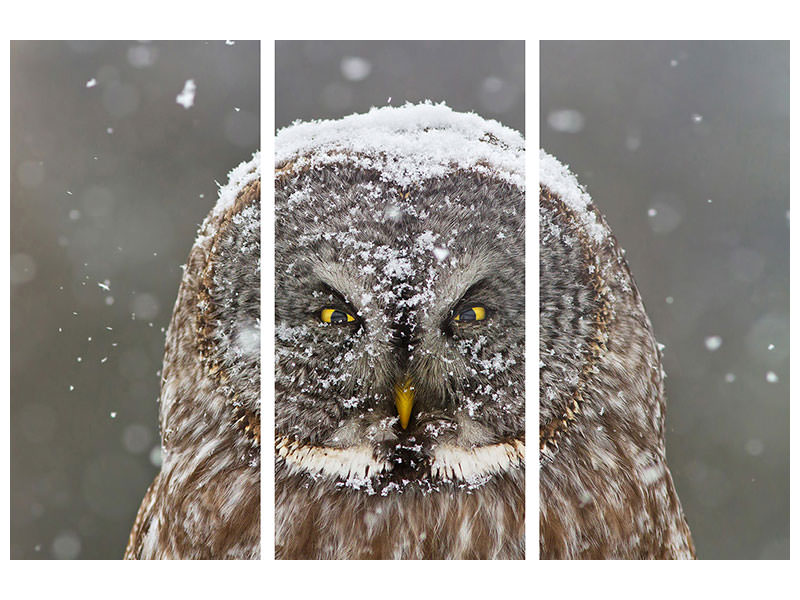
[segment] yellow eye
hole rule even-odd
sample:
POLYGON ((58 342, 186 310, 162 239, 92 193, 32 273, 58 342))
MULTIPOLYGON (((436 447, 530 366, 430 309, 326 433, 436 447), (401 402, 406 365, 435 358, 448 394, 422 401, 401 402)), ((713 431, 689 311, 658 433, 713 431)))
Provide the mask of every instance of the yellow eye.
POLYGON ((334 324, 341 324, 355 321, 355 317, 341 310, 326 308, 321 311, 320 318, 322 322, 334 324))
POLYGON ((486 318, 486 312, 484 307, 479 306, 475 306, 462 311, 454 316, 454 320, 458 322, 479 321, 486 318))

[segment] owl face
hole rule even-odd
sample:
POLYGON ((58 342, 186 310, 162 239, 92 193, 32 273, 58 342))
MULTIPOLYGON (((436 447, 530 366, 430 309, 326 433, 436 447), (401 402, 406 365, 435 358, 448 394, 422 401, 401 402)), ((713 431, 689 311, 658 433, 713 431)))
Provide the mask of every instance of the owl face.
POLYGON ((524 421, 524 192, 519 186, 463 168, 416 184, 387 180, 379 169, 344 162, 335 166, 295 170, 288 162, 276 179, 276 449, 290 471, 325 477, 370 493, 391 494, 412 486, 425 490, 434 489, 443 481, 479 486, 491 476, 521 462, 524 421))
POLYGON ((196 333, 200 360, 204 370, 214 381, 224 400, 224 407, 216 407, 229 413, 224 418, 237 424, 254 444, 253 451, 260 442, 260 181, 256 179, 245 186, 229 205, 221 201, 222 208, 214 210, 202 227, 196 246, 207 249, 203 254, 205 259, 197 280, 197 312, 194 329, 196 333), (214 231, 209 236, 205 231, 214 231))
POLYGON ((200 302, 205 314, 213 319, 214 325, 209 332, 213 344, 207 355, 207 368, 213 371, 216 367, 220 376, 220 387, 233 406, 254 415, 260 414, 260 183, 256 181, 251 184, 253 191, 240 196, 212 245, 215 260, 210 261, 203 273, 207 302, 200 302))

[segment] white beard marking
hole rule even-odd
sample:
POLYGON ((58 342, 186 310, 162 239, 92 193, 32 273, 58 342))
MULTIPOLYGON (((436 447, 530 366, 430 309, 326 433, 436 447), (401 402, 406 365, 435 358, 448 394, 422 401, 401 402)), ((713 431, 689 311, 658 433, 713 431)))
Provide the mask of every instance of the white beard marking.
POLYGON ((461 481, 471 484, 476 484, 490 476, 510 471, 524 465, 525 457, 525 444, 520 440, 513 441, 467 449, 455 446, 440 446, 435 449, 431 465, 431 473, 433 477, 447 481, 461 481))
POLYGON ((314 475, 323 475, 344 480, 365 479, 392 469, 388 462, 376 461, 373 456, 373 449, 367 446, 355 446, 344 449, 304 445, 285 437, 279 437, 276 442, 276 455, 279 460, 283 460, 293 472, 304 472, 314 475))
MULTIPOLYGON (((393 469, 391 462, 374 459, 374 449, 364 445, 341 448, 303 445, 286 437, 278 437, 276 444, 276 458, 284 462, 295 473, 307 473, 313 476, 323 476, 345 481, 370 479, 393 469)), ((484 484, 491 476, 505 473, 524 466, 525 458, 525 445, 519 440, 467 449, 455 446, 439 446, 434 449, 430 464, 431 478, 447 482, 455 481, 476 485, 484 484)))

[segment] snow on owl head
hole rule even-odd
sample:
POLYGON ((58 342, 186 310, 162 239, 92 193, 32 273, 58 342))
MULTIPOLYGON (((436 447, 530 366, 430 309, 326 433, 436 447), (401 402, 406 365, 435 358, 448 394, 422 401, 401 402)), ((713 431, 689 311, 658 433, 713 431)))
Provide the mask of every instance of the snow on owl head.
POLYGON ((519 133, 473 114, 456 113, 444 105, 422 104, 376 109, 339 120, 297 123, 279 132, 276 139, 276 310, 276 554, 278 558, 521 558, 524 553, 524 140, 519 133))

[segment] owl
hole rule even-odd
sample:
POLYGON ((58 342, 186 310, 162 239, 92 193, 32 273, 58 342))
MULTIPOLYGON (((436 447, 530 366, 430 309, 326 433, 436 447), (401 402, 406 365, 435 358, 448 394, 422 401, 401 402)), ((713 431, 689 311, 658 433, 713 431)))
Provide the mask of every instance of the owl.
POLYGON ((339 120, 296 123, 277 134, 275 184, 276 337, 275 412, 275 549, 277 559, 518 559, 524 557, 524 348, 525 316, 524 277, 524 140, 519 133, 472 113, 457 113, 441 103, 379 108, 339 120))
POLYGON ((260 157, 257 153, 250 162, 243 163, 229 174, 229 183, 220 189, 218 202, 202 225, 188 259, 167 335, 161 384, 160 421, 163 460, 161 470, 147 492, 136 517, 125 555, 129 559, 260 559, 260 157))
POLYGON ((665 409, 661 355, 639 293, 616 240, 588 195, 568 169, 542 150, 540 154, 540 322, 539 327, 540 387, 540 556, 544 559, 665 559, 694 558, 693 542, 666 462, 664 438, 665 409))

